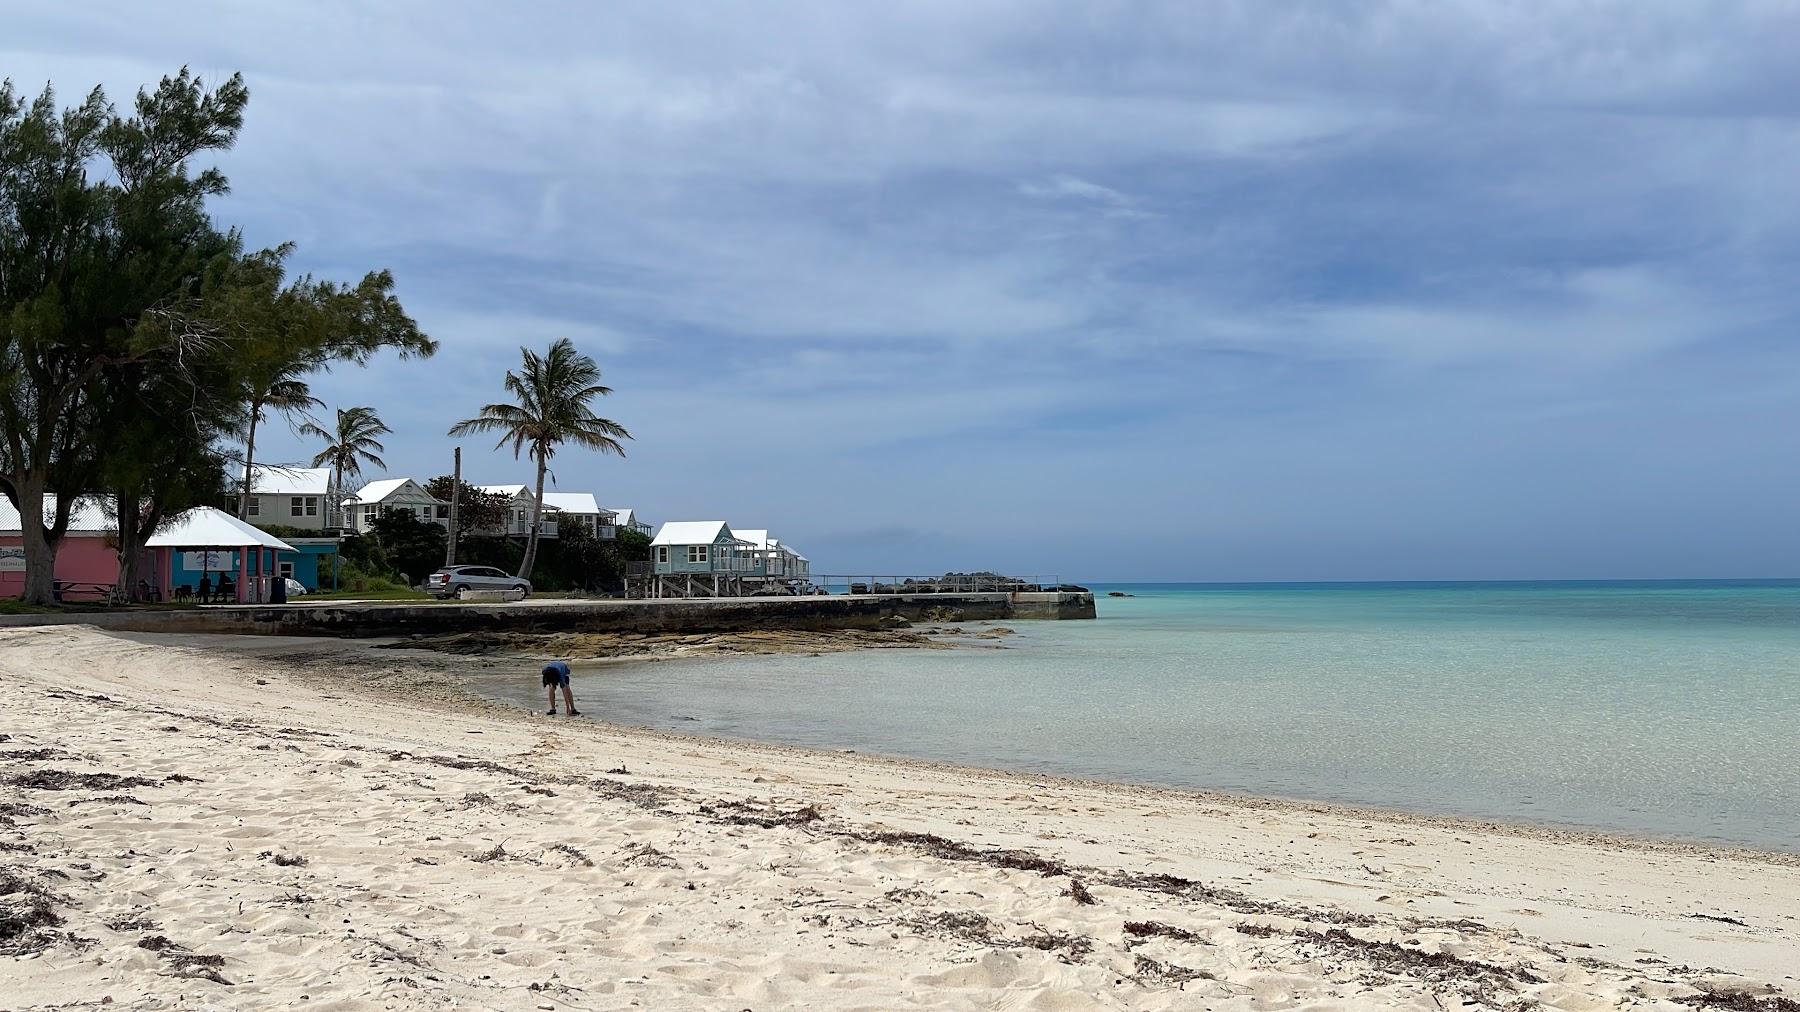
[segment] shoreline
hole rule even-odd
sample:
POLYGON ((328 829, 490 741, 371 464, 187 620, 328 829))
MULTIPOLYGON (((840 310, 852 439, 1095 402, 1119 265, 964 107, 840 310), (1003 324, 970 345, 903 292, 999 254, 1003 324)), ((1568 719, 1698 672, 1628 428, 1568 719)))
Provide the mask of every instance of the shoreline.
MULTIPOLYGON (((1800 841, 1789 851, 1747 843, 1624 830, 1579 823, 1509 819, 1263 792, 1169 784, 1146 780, 1082 776, 854 748, 790 743, 761 738, 706 734, 653 725, 625 724, 589 716, 592 723, 622 732, 652 734, 727 746, 760 747, 821 755, 853 755, 875 761, 965 774, 992 774, 1022 781, 1049 781, 1073 787, 1126 789, 1163 793, 1173 798, 1208 804, 1233 804, 1247 808, 1267 808, 1513 835, 1529 839, 1587 843, 1653 852, 1701 853, 1800 868, 1800 841)), ((824 645, 798 646, 792 649, 737 649, 638 653, 569 658, 559 652, 493 649, 474 656, 531 663, 560 657, 596 669, 640 663, 699 662, 755 655, 789 656, 874 649, 995 649, 994 637, 928 626, 886 635, 930 641, 880 640, 882 634, 847 630, 833 643, 835 634, 781 633, 774 637, 822 635, 824 645)), ((409 638, 371 645, 390 650, 417 650, 429 655, 464 656, 468 653, 409 638)), ((535 710, 464 687, 463 691, 472 699, 535 716, 535 710)), ((666 641, 703 639, 730 642, 738 633, 700 636, 671 635, 666 641)), ((470 640, 495 639, 481 634, 471 634, 470 640)))
POLYGON ((24 849, 0 851, 0 864, 32 870, 58 899, 59 931, 82 937, 10 962, 18 1007, 179 1007, 197 993, 230 1006, 301 998, 433 1008, 452 1000, 492 1007, 651 1007, 992 1008, 1408 1007, 1433 1012, 1440 994, 1496 1007, 1521 1001, 1574 1010, 1632 1000, 1671 1012, 1697 1004, 1783 1012, 1800 958, 1800 871, 1783 855, 1169 788, 1100 782, 535 716, 462 689, 464 658, 281 639, 128 637, 67 628, 0 633, 0 752, 42 753, 24 768, 141 780, 131 795, 0 785, 0 799, 42 811, 13 817, 24 849), (145 921, 179 949, 144 948, 145 921), (231 984, 197 978, 190 954, 231 984))

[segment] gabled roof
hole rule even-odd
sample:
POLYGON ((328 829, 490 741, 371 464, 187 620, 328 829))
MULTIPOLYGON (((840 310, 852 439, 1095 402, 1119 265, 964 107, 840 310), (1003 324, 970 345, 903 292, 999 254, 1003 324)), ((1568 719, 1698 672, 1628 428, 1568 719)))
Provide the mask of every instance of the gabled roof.
POLYGON ((653 545, 690 545, 713 544, 723 537, 729 538, 734 535, 725 521, 700 521, 696 522, 666 522, 653 539, 653 545))
POLYGON ((738 540, 749 543, 752 548, 758 550, 769 550, 773 544, 766 529, 755 529, 747 530, 739 529, 732 532, 738 540))
MULTIPOLYGON (((96 497, 81 497, 76 500, 71 512, 68 529, 69 534, 92 535, 111 533, 116 530, 116 522, 110 515, 110 502, 96 497)), ((18 535, 22 533, 20 513, 4 495, 0 495, 0 535, 18 535)), ((47 494, 44 498, 44 522, 53 522, 56 509, 56 496, 47 494)))
POLYGON ((284 465, 266 465, 258 464, 251 467, 251 494, 294 495, 326 495, 331 473, 330 468, 309 468, 284 465))
POLYGON ((605 508, 615 515, 615 522, 618 526, 627 527, 631 526, 638 522, 635 512, 632 508, 616 507, 605 508))
POLYGON ((192 548, 204 549, 223 548, 263 547, 292 551, 292 547, 248 523, 212 507, 197 507, 175 517, 145 542, 148 547, 192 548))
MULTIPOLYGON (((384 479, 369 482, 346 502, 362 504, 375 504, 384 501, 413 480, 406 478, 384 479)), ((428 498, 432 498, 422 485, 415 484, 428 498)))
POLYGON ((580 514, 610 515, 612 511, 599 507, 592 493, 578 492, 545 492, 544 497, 544 504, 548 507, 567 513, 580 514))

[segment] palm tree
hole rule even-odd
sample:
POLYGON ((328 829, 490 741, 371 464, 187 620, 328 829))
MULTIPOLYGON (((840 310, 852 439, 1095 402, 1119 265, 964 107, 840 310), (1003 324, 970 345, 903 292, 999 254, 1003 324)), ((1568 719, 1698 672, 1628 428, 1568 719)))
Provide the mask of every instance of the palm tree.
POLYGON ((271 409, 292 420, 295 416, 306 417, 309 410, 323 407, 323 402, 312 396, 308 385, 301 377, 317 369, 319 364, 313 358, 265 359, 250 370, 247 376, 243 399, 247 410, 244 484, 239 499, 239 519, 247 519, 249 501, 252 494, 253 461, 257 428, 271 409))
POLYGON ((386 449, 377 437, 393 432, 379 418, 372 407, 360 406, 336 411, 336 432, 328 431, 312 421, 307 422, 300 428, 300 434, 326 440, 325 448, 312 459, 312 467, 330 466, 333 475, 326 511, 327 526, 331 526, 332 510, 341 504, 344 478, 360 476, 363 461, 385 470, 385 462, 377 455, 386 449))
POLYGON ((527 449, 536 465, 536 484, 531 528, 518 576, 527 580, 535 562, 547 464, 560 444, 567 443, 599 452, 625 456, 620 440, 632 438, 617 422, 596 416, 588 403, 596 397, 611 394, 611 388, 597 384, 602 372, 591 357, 579 354, 568 338, 558 338, 542 356, 522 346, 522 370, 505 374, 504 385, 517 403, 496 403, 483 406, 478 416, 458 423, 449 430, 450 436, 489 432, 502 433, 496 449, 511 445, 516 459, 527 449))

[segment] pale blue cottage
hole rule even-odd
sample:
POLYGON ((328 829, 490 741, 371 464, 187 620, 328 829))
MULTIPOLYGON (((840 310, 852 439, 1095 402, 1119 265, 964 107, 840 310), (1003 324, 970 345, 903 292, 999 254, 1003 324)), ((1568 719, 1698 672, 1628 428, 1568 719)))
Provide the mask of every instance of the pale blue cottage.
POLYGON ((654 572, 659 575, 746 573, 752 562, 746 544, 735 536, 725 521, 666 522, 652 541, 652 559, 654 572))

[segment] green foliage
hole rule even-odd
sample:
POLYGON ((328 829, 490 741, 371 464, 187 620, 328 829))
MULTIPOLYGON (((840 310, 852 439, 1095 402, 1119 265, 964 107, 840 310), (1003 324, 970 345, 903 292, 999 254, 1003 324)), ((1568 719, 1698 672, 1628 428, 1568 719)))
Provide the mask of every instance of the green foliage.
MULTIPOLYGON (((483 536, 478 532, 499 530, 504 527, 511 509, 511 497, 485 491, 464 481, 460 486, 457 499, 458 515, 458 547, 483 536)), ((453 475, 442 475, 426 481, 424 488, 433 496, 445 502, 451 502, 451 491, 456 482, 453 475)), ((498 563, 482 562, 481 564, 498 566, 498 563)))
POLYGON ((304 528, 276 523, 266 523, 253 521, 253 526, 279 539, 300 538, 317 538, 322 536, 322 532, 318 529, 304 528))
POLYGON ((397 511, 377 517, 372 523, 370 534, 363 536, 378 539, 390 569, 397 575, 403 575, 406 583, 415 584, 443 565, 446 549, 446 531, 435 523, 418 520, 411 512, 397 511))
POLYGON ((339 596, 356 596, 366 592, 379 593, 407 592, 411 589, 386 572, 364 568, 361 564, 346 559, 341 565, 339 577, 339 596), (357 590, 359 582, 362 590, 357 590))
POLYGON ((436 347, 401 309, 388 271, 372 271, 353 285, 286 275, 291 244, 246 254, 238 234, 215 227, 206 202, 227 189, 219 170, 192 163, 233 145, 249 96, 240 75, 211 88, 185 69, 139 94, 129 115, 120 115, 97 88, 72 107, 61 110, 50 88, 29 102, 8 83, 0 84, 0 491, 33 518, 46 492, 57 493, 59 514, 47 528, 32 524, 25 534, 28 600, 48 602, 55 543, 67 528, 67 505, 88 492, 113 492, 119 500, 122 545, 138 543, 163 517, 218 493, 194 475, 218 474, 216 446, 227 433, 245 432, 245 468, 254 458, 254 426, 269 413, 303 413, 315 406, 305 377, 336 362, 363 363, 383 348, 397 348, 403 357, 429 355, 436 347))
POLYGON ((392 573, 389 559, 380 538, 371 534, 349 534, 340 543, 339 554, 343 561, 343 572, 348 572, 353 567, 362 575, 378 574, 384 577, 392 573))
POLYGON ((570 340, 559 337, 542 356, 522 346, 522 367, 519 372, 508 371, 502 384, 515 399, 514 403, 497 402, 483 406, 477 416, 458 423, 448 431, 451 436, 479 433, 500 433, 497 449, 511 444, 515 459, 528 450, 536 466, 535 499, 531 526, 519 574, 532 573, 539 546, 538 526, 542 518, 542 499, 548 462, 562 443, 624 457, 621 440, 632 438, 622 425, 594 414, 590 402, 613 391, 598 383, 602 372, 592 358, 578 353, 570 340))

